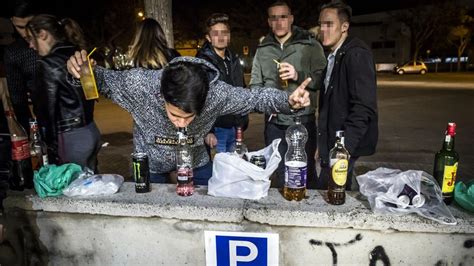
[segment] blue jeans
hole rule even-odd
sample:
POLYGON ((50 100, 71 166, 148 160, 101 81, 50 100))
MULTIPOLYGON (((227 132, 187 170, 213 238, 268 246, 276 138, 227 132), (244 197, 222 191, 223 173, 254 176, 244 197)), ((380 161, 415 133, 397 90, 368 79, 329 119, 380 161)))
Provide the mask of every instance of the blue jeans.
MULTIPOLYGON (((207 186, 208 185, 208 181, 212 175, 212 162, 208 162, 206 165, 196 168, 193 169, 193 173, 194 177, 193 176, 194 185, 203 185, 207 186)), ((156 173, 150 172, 150 182, 153 183, 166 183, 166 182, 169 177, 169 173, 156 173)))
POLYGON ((236 134, 236 130, 235 127, 229 128, 222 128, 216 127, 214 133, 217 139, 217 144, 216 149, 217 153, 224 152, 231 152, 232 147, 235 143, 236 134))

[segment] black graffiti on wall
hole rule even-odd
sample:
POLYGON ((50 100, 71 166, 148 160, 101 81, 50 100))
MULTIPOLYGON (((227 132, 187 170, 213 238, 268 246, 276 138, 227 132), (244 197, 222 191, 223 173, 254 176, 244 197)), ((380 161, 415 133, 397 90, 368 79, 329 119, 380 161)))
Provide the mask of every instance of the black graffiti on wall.
POLYGON ((390 265, 390 261, 383 247, 381 246, 377 246, 370 252, 369 259, 370 257, 370 261, 369 265, 371 266, 375 266, 377 262, 377 261, 381 261, 383 264, 384 265, 390 265))
MULTIPOLYGON (((320 246, 324 246, 328 247, 331 252, 332 256, 333 265, 337 265, 338 261, 338 255, 335 247, 342 247, 349 246, 356 243, 362 239, 362 234, 357 234, 353 239, 345 243, 341 243, 325 242, 318 240, 312 239, 309 241, 311 245, 320 246)), ((377 261, 381 261, 385 266, 390 266, 390 261, 388 257, 385 252, 384 248, 381 246, 376 246, 370 253, 370 266, 375 265, 377 261)))

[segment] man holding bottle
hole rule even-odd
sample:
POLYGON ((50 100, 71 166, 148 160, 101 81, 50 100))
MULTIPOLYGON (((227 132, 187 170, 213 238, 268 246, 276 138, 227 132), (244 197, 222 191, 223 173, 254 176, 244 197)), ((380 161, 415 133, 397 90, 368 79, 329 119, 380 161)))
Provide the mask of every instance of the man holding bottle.
MULTIPOLYGON (((322 47, 315 39, 312 33, 293 25, 294 18, 287 3, 278 1, 268 7, 268 22, 271 32, 263 38, 258 47, 254 58, 250 84, 250 88, 261 86, 272 87, 291 92, 307 77, 311 77, 312 81, 307 88, 311 96, 312 104, 297 114, 300 118, 302 125, 308 130, 308 140, 305 146, 305 150, 308 156, 308 188, 315 188, 316 182, 316 175, 314 155, 317 147, 316 106, 316 92, 321 88, 322 72, 326 64, 322 47)), ((295 115, 275 114, 267 114, 265 118, 264 139, 267 146, 274 140, 280 138, 279 153, 284 158, 288 145, 285 139, 286 130, 294 124, 295 115)), ((275 173, 276 177, 272 179, 272 186, 282 188, 285 180, 283 159, 275 173)))
POLYGON ((334 1, 321 7, 319 22, 320 26, 320 35, 323 46, 329 49, 328 64, 324 73, 325 77, 319 100, 318 137, 318 144, 322 170, 317 185, 318 189, 327 189, 331 170, 329 163, 329 152, 334 146, 336 142, 336 132, 343 129, 345 137, 345 146, 350 155, 348 174, 346 189, 350 191, 352 173, 355 163, 360 156, 366 156, 375 153, 378 136, 378 122, 376 88, 376 76, 374 60, 370 48, 358 38, 348 36, 350 21, 352 10, 349 6, 339 1, 334 1))

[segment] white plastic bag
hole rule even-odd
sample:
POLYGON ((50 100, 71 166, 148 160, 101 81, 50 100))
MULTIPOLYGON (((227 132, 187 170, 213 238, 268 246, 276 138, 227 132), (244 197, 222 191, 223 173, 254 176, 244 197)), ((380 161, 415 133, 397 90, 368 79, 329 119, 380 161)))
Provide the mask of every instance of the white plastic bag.
POLYGON ((410 170, 402 172, 400 169, 379 168, 356 177, 360 187, 360 192, 367 197, 371 207, 374 213, 385 214, 399 214, 416 213, 424 217, 438 222, 444 224, 453 225, 457 224, 456 220, 443 201, 441 191, 437 183, 433 177, 425 172, 421 171, 410 170), (412 194, 421 195, 424 199, 424 203, 418 207, 412 202, 407 206, 400 200, 400 196, 406 194, 406 190, 412 190, 412 194))
POLYGON ((108 174, 92 175, 89 173, 85 172, 82 174, 67 187, 63 190, 63 194, 69 197, 78 196, 103 195, 108 195, 116 193, 124 182, 124 178, 122 176, 115 174, 108 174))
POLYGON ((277 150, 281 139, 275 139, 270 145, 258 151, 246 153, 248 159, 255 155, 264 155, 266 162, 266 168, 264 169, 257 166, 234 155, 227 153, 219 153, 214 157, 213 166, 213 174, 208 183, 208 194, 217 197, 226 197, 256 200, 267 196, 271 181, 270 177, 277 168, 282 158, 277 150))

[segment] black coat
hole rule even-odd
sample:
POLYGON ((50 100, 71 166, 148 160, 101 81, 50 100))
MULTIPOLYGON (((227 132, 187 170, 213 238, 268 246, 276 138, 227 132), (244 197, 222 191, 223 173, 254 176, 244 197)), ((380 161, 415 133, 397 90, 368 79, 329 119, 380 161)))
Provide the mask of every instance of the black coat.
POLYGON ((359 39, 348 37, 337 51, 333 69, 329 84, 325 94, 323 84, 319 101, 318 135, 319 139, 319 152, 323 165, 327 165, 329 158, 329 152, 334 146, 336 138, 335 135, 337 130, 344 130, 345 136, 345 145, 351 156, 365 156, 375 153, 376 146, 378 139, 378 121, 376 89, 377 91, 375 66, 372 53, 366 44, 359 39))
MULTIPOLYGON (((230 69, 226 69, 226 65, 224 64, 224 60, 215 52, 211 44, 206 41, 201 49, 197 53, 196 57, 201 58, 209 62, 215 66, 219 71, 219 79, 227 83, 236 87, 244 87, 244 79, 243 68, 237 55, 232 53, 229 49, 226 49, 226 54, 225 52, 226 59, 230 64, 230 69), (229 75, 225 75, 228 71, 229 75)), ((213 127, 230 128, 240 126, 246 128, 248 124, 248 116, 234 115, 225 115, 218 118, 215 123, 213 127)))
MULTIPOLYGON (((45 128, 46 134, 45 139, 52 156, 56 156, 57 149, 58 133, 67 129, 61 130, 65 128, 78 127, 84 126, 93 121, 94 104, 94 100, 86 100, 81 86, 76 87, 67 82, 67 71, 66 62, 77 49, 76 47, 68 43, 57 43, 51 50, 49 54, 38 60, 37 65, 37 69, 35 81, 36 85, 33 95, 39 102, 39 111, 36 113, 40 126, 45 128)), ((55 158, 50 158, 53 162, 55 158)))

